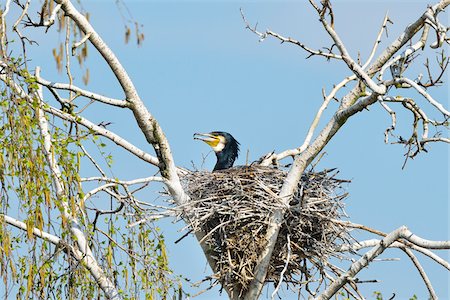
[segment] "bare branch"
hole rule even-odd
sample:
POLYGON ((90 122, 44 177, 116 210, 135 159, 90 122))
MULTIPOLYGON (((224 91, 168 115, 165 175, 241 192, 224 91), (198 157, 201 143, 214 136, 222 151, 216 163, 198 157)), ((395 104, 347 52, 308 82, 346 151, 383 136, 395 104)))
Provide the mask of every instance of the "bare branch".
POLYGON ((3 58, 6 54, 6 23, 5 19, 10 9, 11 0, 7 0, 5 4, 5 8, 2 11, 0 22, 1 27, 0 30, 0 47, 1 53, 0 51, 0 56, 3 60, 3 58))
MULTIPOLYGON (((433 260, 440 265, 450 271, 450 263, 440 257, 431 251, 427 249, 409 243, 405 241, 400 241, 402 242, 397 242, 393 243, 390 247, 400 248, 407 247, 420 253, 428 257, 433 260)), ((374 247, 380 243, 380 240, 376 239, 370 239, 372 240, 361 241, 357 242, 352 245, 343 245, 338 251, 346 252, 351 250, 356 251, 366 248, 374 247)), ((384 233, 380 236, 385 236, 388 235, 384 233)), ((371 228, 368 232, 373 232, 371 228)))
POLYGON ((246 25, 246 28, 258 36, 260 42, 264 41, 269 35, 281 41, 281 43, 287 42, 298 46, 310 54, 308 58, 315 55, 327 57, 325 58, 329 59, 331 58, 336 59, 342 59, 342 57, 331 52, 331 49, 328 53, 321 50, 314 50, 306 46, 306 45, 299 41, 290 37, 287 38, 277 33, 267 29, 264 33, 257 31, 257 25, 251 27, 244 14, 242 7, 240 10, 241 16, 243 20, 246 25))
POLYGON ((442 142, 449 143, 450 145, 450 140, 449 138, 439 137, 433 137, 435 138, 430 138, 422 139, 420 142, 423 144, 431 142, 442 142))
POLYGON ((338 84, 333 88, 329 95, 324 97, 324 100, 321 106, 317 112, 315 117, 309 129, 305 139, 302 145, 296 149, 292 149, 286 150, 278 154, 273 153, 264 157, 260 163, 261 165, 266 166, 270 165, 270 163, 274 163, 279 160, 283 159, 289 156, 294 156, 304 151, 309 145, 312 139, 314 132, 318 125, 322 114, 325 110, 338 91, 348 83, 356 79, 356 75, 353 75, 346 78, 338 84))
POLYGON ((100 181, 119 184, 125 186, 140 184, 151 182, 164 182, 165 180, 164 178, 156 176, 149 176, 151 177, 142 178, 126 181, 118 180, 106 177, 97 177, 81 178, 81 182, 94 181, 100 181))
MULTIPOLYGON (((332 53, 330 48, 330 52, 325 52, 321 50, 314 50, 308 47, 304 44, 299 41, 294 39, 290 37, 285 37, 277 33, 270 30, 268 30, 263 34, 262 35, 260 41, 264 40, 263 39, 263 36, 271 36, 276 38, 282 42, 282 43, 286 42, 289 43, 294 44, 300 47, 310 54, 308 58, 316 55, 325 57, 328 59, 332 58, 335 59, 342 59, 342 56, 332 53)), ((247 26, 247 28, 256 34, 258 34, 257 30, 253 31, 251 27, 247 26)))
POLYGON ((13 25, 13 30, 19 37, 21 41, 24 55, 25 57, 26 49, 25 44, 25 40, 26 40, 31 44, 34 42, 30 40, 27 37, 23 36, 21 32, 18 28, 18 26, 25 16, 29 7, 31 0, 27 0, 25 4, 22 9, 21 15, 17 18, 16 22, 13 25))
POLYGON ((363 70, 367 68, 372 60, 380 43, 381 43, 381 38, 384 31, 386 30, 387 33, 387 24, 388 22, 393 23, 389 20, 387 12, 383 20, 382 25, 379 32, 377 36, 371 52, 366 62, 362 67, 363 70))
MULTIPOLYGON (((449 270, 450 270, 450 264, 432 252, 426 249, 412 245, 403 241, 395 242, 390 245, 390 247, 398 248, 402 250, 407 254, 414 264, 418 270, 420 274, 430 293, 431 299, 437 299, 437 297, 429 279, 420 263, 410 249, 415 250, 431 258, 449 270)), ((380 244, 382 241, 375 239, 373 240, 361 241, 356 243, 350 247, 346 246, 342 247, 341 251, 357 250, 365 248, 374 247, 380 244)))
POLYGON ((401 237, 407 240, 417 246, 428 249, 437 249, 441 250, 450 249, 450 241, 434 241, 421 238, 413 234, 413 233, 406 229, 402 232, 402 236, 401 237))
POLYGON ((80 144, 80 149, 82 150, 84 154, 94 166, 100 173, 102 176, 106 177, 106 173, 104 172, 100 166, 95 160, 89 153, 82 144, 81 146, 80 144))
POLYGON ((382 253, 396 241, 403 238, 419 246, 430 249, 450 249, 450 241, 441 242, 439 241, 431 241, 422 239, 413 235, 406 227, 402 226, 389 234, 379 242, 377 246, 376 246, 369 251, 357 261, 352 264, 348 271, 343 274, 338 278, 322 293, 315 299, 322 300, 329 299, 357 274, 373 260, 382 253))
POLYGON ((55 89, 66 90, 74 92, 82 96, 107 104, 114 106, 121 107, 127 107, 128 105, 127 101, 112 98, 108 97, 88 91, 80 88, 71 84, 57 83, 51 82, 46 80, 39 76, 36 76, 36 81, 41 84, 49 88, 55 89))
POLYGON ((83 199, 81 199, 81 203, 85 203, 88 199, 99 192, 108 190, 108 189, 112 187, 117 186, 117 184, 115 183, 108 183, 101 186, 95 188, 90 191, 84 195, 83 199))
POLYGON ((291 245, 290 236, 288 233, 287 238, 287 244, 286 242, 287 248, 287 252, 286 263, 283 269, 280 274, 280 278, 276 287, 271 296, 271 299, 275 299, 274 298, 278 292, 279 288, 280 288, 283 281, 283 277, 285 272, 286 272, 288 265, 290 261, 291 251, 291 245))
POLYGON ((80 116, 74 116, 69 114, 50 106, 46 106, 42 109, 56 116, 71 122, 79 124, 91 130, 97 134, 103 136, 107 138, 119 146, 123 148, 133 154, 139 158, 156 166, 158 166, 159 162, 157 158, 140 149, 129 142, 123 138, 103 127, 95 124, 84 118, 80 116))
MULTIPOLYGON (((52 243, 53 244, 57 246, 61 244, 62 240, 58 237, 33 227, 32 231, 34 235, 52 243)), ((2 214, 0 214, 0 219, 4 219, 5 222, 15 227, 24 231, 27 231, 28 226, 25 223, 18 220, 9 216, 2 214)))
MULTIPOLYGON (((435 29, 436 33, 437 40, 429 46, 432 47, 430 48, 436 49, 442 46, 446 39, 446 33, 448 30, 445 26, 440 23, 438 19, 439 8, 432 7, 431 6, 430 11, 427 15, 427 18, 432 27, 435 29)), ((444 3, 447 1, 441 1, 441 3, 444 2, 444 3)))
POLYGON ((426 60, 425 65, 428 75, 428 82, 424 83, 423 84, 419 78, 416 82, 421 86, 425 88, 436 86, 443 83, 442 78, 446 73, 447 68, 450 62, 449 58, 445 56, 444 51, 443 49, 440 54, 440 57, 437 58, 438 65, 440 69, 440 71, 436 79, 433 79, 428 59, 426 60))
MULTIPOLYGON (((400 102, 407 109, 412 112, 414 118, 413 125, 413 129, 410 139, 405 139, 400 136, 399 141, 394 143, 407 145, 408 147, 407 153, 405 155, 405 163, 410 158, 415 157, 418 153, 422 151, 426 151, 424 147, 426 143, 433 142, 444 142, 448 143, 450 140, 447 138, 441 137, 437 134, 431 138, 428 137, 429 131, 429 124, 436 126, 445 126, 448 121, 448 117, 442 122, 437 122, 439 121, 429 119, 423 110, 417 105, 413 99, 397 96, 398 97, 383 96, 380 104, 387 106, 384 102, 400 102), (423 130, 421 138, 419 138, 418 127, 419 122, 423 123, 422 124, 423 130)), ((385 133, 386 134, 390 129, 388 128, 385 133)))
POLYGON ((389 133, 391 133, 391 131, 394 131, 396 126, 396 113, 384 102, 382 97, 379 97, 379 100, 378 100, 381 106, 390 114, 391 120, 391 126, 385 130, 385 143, 388 143, 389 141, 389 133))
POLYGON ((48 20, 44 21, 43 25, 47 27, 49 27, 53 25, 54 23, 58 12, 61 8, 61 4, 57 4, 54 8, 48 20))
POLYGON ((402 77, 404 78, 400 78, 396 79, 397 84, 398 83, 405 83, 411 86, 412 87, 420 94, 432 105, 435 107, 443 114, 447 117, 450 117, 450 112, 444 108, 442 104, 439 102, 433 99, 434 98, 415 82, 408 78, 402 77))
POLYGON ((383 80, 384 73, 386 69, 390 68, 390 67, 398 62, 403 62, 405 61, 415 53, 423 48, 425 44, 425 40, 421 39, 420 41, 409 47, 402 53, 398 55, 391 60, 387 63, 383 65, 379 73, 378 78, 379 80, 383 80))
MULTIPOLYGON (((70 38, 71 22, 69 22, 69 17, 64 17, 67 19, 66 23, 66 33, 64 45, 65 57, 65 67, 67 76, 69 80, 69 86, 73 86, 73 77, 71 73, 70 64, 69 45, 70 38)), ((72 102, 75 98, 72 93, 71 91, 69 94, 69 103, 73 103, 72 102)), ((57 6, 61 7, 59 4, 57 6)))
POLYGON ((434 300, 438 298, 430 281, 425 271, 416 257, 412 252, 412 251, 406 248, 402 249, 408 256, 411 260, 415 266, 422 278, 430 294, 430 298, 434 300))
MULTIPOLYGON (((354 74, 368 86, 371 90, 380 95, 386 94, 386 87, 383 85, 377 85, 371 78, 363 69, 363 68, 356 63, 351 57, 346 48, 344 44, 335 30, 328 23, 323 16, 319 18, 325 29, 333 40, 336 45, 341 53, 342 58, 349 68, 354 74)), ((310 2, 316 9, 320 16, 320 10, 315 4, 313 0, 310 0, 310 2)))
POLYGON ((84 35, 82 39, 78 42, 74 43, 72 46, 72 55, 75 55, 76 48, 77 48, 86 42, 89 38, 91 34, 92 33, 88 33, 84 35))

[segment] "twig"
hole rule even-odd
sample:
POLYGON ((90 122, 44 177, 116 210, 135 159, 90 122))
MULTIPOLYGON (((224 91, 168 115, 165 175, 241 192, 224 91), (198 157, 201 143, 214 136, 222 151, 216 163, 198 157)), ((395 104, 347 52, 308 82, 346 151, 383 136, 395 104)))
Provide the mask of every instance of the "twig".
POLYGON ((403 226, 387 235, 373 248, 357 261, 352 264, 348 271, 337 278, 317 299, 321 300, 328 299, 333 295, 349 281, 375 258, 378 256, 393 244, 400 239, 404 239, 417 246, 429 249, 450 249, 450 241, 434 241, 426 240, 416 236, 404 226, 403 226))
POLYGON ((362 67, 363 70, 367 68, 372 60, 375 54, 378 47, 381 42, 382 33, 386 30, 387 33, 387 23, 393 23, 389 20, 388 15, 388 13, 386 13, 382 23, 382 25, 376 39, 371 52, 365 63, 362 67))
POLYGON ((435 107, 443 114, 447 117, 450 117, 450 112, 445 109, 441 103, 433 99, 433 97, 428 93, 420 86, 415 82, 408 78, 403 77, 395 80, 398 83, 405 83, 411 86, 412 87, 427 100, 428 100, 429 103, 435 107))
MULTIPOLYGON (((48 241, 57 246, 62 242, 60 238, 54 235, 48 233, 37 228, 32 227, 32 233, 36 236, 48 241)), ((28 226, 25 223, 18 220, 9 216, 2 214, 0 214, 0 219, 4 219, 5 222, 13 226, 22 230, 27 231, 28 226)))
POLYGON ((75 54, 76 48, 77 48, 86 42, 89 38, 91 34, 91 32, 90 32, 86 34, 85 34, 82 39, 78 42, 75 42, 72 46, 72 56, 76 55, 75 54))
POLYGON ((94 181, 100 181, 118 184, 126 186, 139 184, 146 183, 154 181, 158 182, 162 182, 166 181, 161 177, 155 176, 149 176, 151 177, 140 178, 132 180, 125 181, 123 180, 119 180, 107 177, 93 177, 81 178, 81 182, 94 181))
POLYGON ((290 37, 287 38, 273 31, 267 30, 263 33, 257 30, 257 25, 251 27, 245 16, 242 7, 240 10, 241 16, 246 26, 246 28, 258 36, 260 42, 264 41, 269 35, 281 41, 281 43, 287 42, 298 46, 310 54, 308 58, 315 55, 327 57, 325 58, 329 59, 331 58, 336 59, 342 59, 342 57, 331 52, 328 53, 320 50, 314 50, 308 47, 304 44, 299 41, 294 39, 290 37))
MULTIPOLYGON (((84 146, 80 144, 80 148, 84 154, 91 162, 94 166, 100 173, 103 177, 106 177, 106 173, 104 172, 100 166, 95 160, 89 153, 85 148, 84 146)), ((83 181, 83 179, 80 180, 83 181)), ((88 181, 87 179, 86 181, 88 181)))
MULTIPOLYGON (((377 85, 368 74, 364 71, 362 67, 357 64, 352 58, 348 52, 344 44, 335 30, 327 22, 324 17, 320 17, 320 20, 325 29, 333 40, 336 45, 341 53, 342 58, 349 68, 357 77, 361 80, 373 91, 379 95, 383 95, 387 92, 386 86, 382 85, 377 85)), ((309 1, 319 14, 320 16, 320 10, 314 2, 313 0, 309 0, 309 1)))
POLYGON ((287 252, 286 263, 283 269, 280 274, 280 278, 276 287, 271 296, 271 299, 275 299, 274 298, 278 292, 278 291, 282 284, 284 275, 288 267, 290 261, 291 251, 291 245, 290 236, 291 235, 287 234, 287 252))
POLYGON ((415 266, 423 280, 430 294, 430 298, 434 300, 438 299, 430 280, 429 279, 425 271, 416 257, 412 252, 412 251, 406 248, 405 248, 403 249, 402 249, 408 256, 411 260, 415 266))
POLYGON ((88 91, 71 84, 57 83, 51 82, 46 80, 39 76, 36 76, 36 80, 38 83, 50 88, 65 90, 71 91, 77 94, 93 100, 95 100, 107 104, 118 107, 127 107, 128 103, 124 100, 116 99, 108 97, 88 91))
MULTIPOLYGON (((405 241, 395 242, 390 246, 397 248, 407 247, 418 252, 419 252, 433 260, 440 265, 450 271, 450 263, 443 259, 439 256, 429 250, 409 243, 405 241)), ((360 241, 357 242, 352 245, 343 245, 336 250, 338 251, 346 252, 349 251, 357 251, 366 248, 373 247, 380 243, 380 239, 370 239, 372 240, 360 241)))
POLYGON ((89 198, 101 191, 103 191, 110 188, 110 187, 114 187, 118 185, 115 183, 108 183, 101 186, 95 188, 90 191, 84 195, 83 200, 82 198, 81 203, 85 203, 89 198))
POLYGON ((79 124, 91 130, 95 133, 99 135, 103 136, 107 138, 119 146, 123 148, 141 159, 150 163, 158 167, 159 162, 158 159, 138 148, 123 138, 119 136, 111 131, 101 126, 96 125, 85 118, 80 116, 74 116, 69 114, 50 106, 44 106, 44 110, 58 117, 71 122, 79 124))
POLYGON ((5 7, 3 11, 2 12, 0 20, 1 27, 0 34, 0 44, 1 42, 0 48, 1 52, 0 53, 1 58, 3 59, 3 58, 6 54, 6 23, 5 19, 10 9, 11 0, 6 0, 5 7))
POLYGON ((263 166, 267 166, 274 162, 283 159, 289 156, 294 156, 304 151, 309 145, 323 113, 328 106, 330 102, 335 96, 338 91, 348 83, 356 79, 356 75, 353 75, 346 78, 334 87, 328 96, 325 96, 322 104, 318 110, 314 118, 303 143, 299 148, 286 150, 278 154, 273 153, 265 157, 259 164, 263 166))
POLYGON ((61 8, 61 4, 57 4, 54 8, 50 15, 49 19, 43 22, 43 25, 49 27, 53 25, 54 23, 58 12, 61 8))
POLYGON ((396 113, 384 102, 382 97, 379 97, 379 100, 378 100, 381 106, 390 114, 391 120, 391 126, 386 129, 384 133, 385 137, 384 143, 385 141, 386 145, 389 141, 389 133, 390 133, 395 130, 396 126, 396 113))
POLYGON ((419 50, 423 49, 425 45, 428 35, 428 28, 425 24, 424 27, 421 38, 418 42, 409 47, 401 53, 393 58, 389 61, 383 65, 382 65, 378 75, 378 79, 381 81, 383 80, 383 76, 386 69, 390 68, 391 66, 399 61, 405 61, 415 53, 419 50))

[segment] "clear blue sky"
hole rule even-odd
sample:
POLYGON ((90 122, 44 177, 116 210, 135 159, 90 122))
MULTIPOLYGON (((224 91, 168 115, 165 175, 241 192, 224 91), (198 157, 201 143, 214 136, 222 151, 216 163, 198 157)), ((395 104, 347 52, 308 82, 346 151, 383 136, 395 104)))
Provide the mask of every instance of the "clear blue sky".
MULTIPOLYGON (((124 26, 117 8, 108 1, 90 1, 83 6, 90 12, 93 25, 120 58, 149 109, 157 118, 169 138, 176 163, 189 168, 192 161, 198 166, 209 149, 206 145, 192 140, 192 133, 219 130, 231 132, 240 142, 242 151, 236 164, 244 164, 247 150, 251 161, 273 150, 279 151, 300 146, 314 115, 322 100, 321 89, 328 91, 350 73, 342 62, 313 58, 305 60, 307 54, 299 48, 269 39, 259 44, 257 37, 245 30, 238 9, 243 8, 249 21, 258 22, 261 30, 268 28, 285 35, 295 37, 315 49, 331 44, 309 5, 280 1, 134 1, 127 2, 134 19, 143 24, 144 46, 124 45, 124 26)), ((387 232, 406 224, 417 235, 430 239, 443 240, 449 238, 449 157, 448 145, 431 145, 428 154, 422 154, 402 169, 404 150, 402 146, 383 144, 383 132, 390 124, 389 116, 376 105, 351 119, 327 146, 319 168, 338 167, 342 178, 353 180, 348 188, 347 211, 351 220, 387 232)), ((390 1, 338 1, 334 5, 337 30, 354 57, 360 52, 363 59, 367 57, 387 9, 394 24, 389 27, 389 38, 384 37, 381 47, 391 40, 424 10, 428 2, 418 1, 394 4, 390 1)), ((408 258, 400 250, 389 250, 382 257, 402 259, 395 262, 376 262, 358 276, 361 280, 379 279, 381 283, 364 285, 362 291, 366 295, 379 290, 387 297, 396 292, 396 299, 406 299, 416 293, 420 299, 427 299, 427 290, 408 258)), ((172 269, 196 282, 208 274, 204 257, 194 238, 190 237, 175 246, 172 242, 182 234, 176 231, 183 226, 168 221, 160 224, 167 238, 172 269)), ((89 109, 85 115, 97 122, 108 120, 114 122, 111 128, 143 148, 150 149, 130 114, 111 109, 89 109)), ((91 49, 89 62, 91 77, 90 89, 116 97, 122 96, 116 82, 91 49)), ((154 171, 143 167, 139 161, 131 159, 119 150, 112 150, 116 156, 114 168, 116 176, 125 179, 151 175, 154 171)), ((448 299, 449 276, 444 269, 418 255, 441 299, 448 299)), ((50 80, 57 79, 49 49, 41 46, 33 51, 41 56, 32 62, 44 66, 43 75, 50 80)), ((412 117, 398 108, 398 132, 406 137, 412 117)), ((448 85, 432 91, 432 95, 448 106, 448 85)), ((195 299, 221 299, 216 289, 195 299)), ((322 118, 324 125, 337 105, 333 103, 322 118)), ((205 167, 211 169, 215 161, 214 155, 209 155, 205 167)), ((430 109, 418 95, 417 102, 430 109)), ((151 199, 156 195, 150 192, 145 196, 151 199)), ((292 294, 283 299, 297 299, 292 294)))

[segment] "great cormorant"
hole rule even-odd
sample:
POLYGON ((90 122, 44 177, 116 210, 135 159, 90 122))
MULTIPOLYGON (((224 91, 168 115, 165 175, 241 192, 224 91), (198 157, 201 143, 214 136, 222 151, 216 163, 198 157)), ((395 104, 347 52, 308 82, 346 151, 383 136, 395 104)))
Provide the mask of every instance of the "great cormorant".
POLYGON ((216 131, 204 134, 202 133, 194 133, 194 139, 201 140, 211 146, 217 157, 217 161, 213 171, 221 170, 231 168, 239 153, 239 142, 230 134, 226 132, 216 131))

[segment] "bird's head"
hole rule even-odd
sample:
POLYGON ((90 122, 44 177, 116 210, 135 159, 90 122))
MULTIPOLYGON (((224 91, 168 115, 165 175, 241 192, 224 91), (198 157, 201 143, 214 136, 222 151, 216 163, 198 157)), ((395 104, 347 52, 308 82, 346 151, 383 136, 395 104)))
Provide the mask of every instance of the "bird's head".
POLYGON ((217 163, 214 170, 226 169, 232 167, 235 160, 238 156, 239 152, 239 142, 230 134, 226 132, 215 131, 208 133, 194 133, 194 139, 203 141, 209 145, 213 150, 216 154, 217 158, 217 163))

